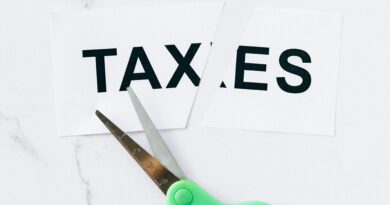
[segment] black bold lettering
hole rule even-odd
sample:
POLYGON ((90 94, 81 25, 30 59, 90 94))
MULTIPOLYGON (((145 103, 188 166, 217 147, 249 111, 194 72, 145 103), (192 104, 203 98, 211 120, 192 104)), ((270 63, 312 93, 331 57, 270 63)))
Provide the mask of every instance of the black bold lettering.
POLYGON ((155 73, 151 64, 143 48, 144 47, 134 47, 132 50, 126 70, 121 84, 120 91, 125 91, 130 85, 132 80, 148 80, 151 85, 152 89, 157 89, 162 88, 155 73), (136 65, 138 58, 144 69, 145 73, 134 73, 136 65))
POLYGON ((302 50, 298 49, 288 49, 281 54, 279 60, 280 65, 284 70, 288 72, 299 76, 302 78, 302 82, 300 85, 294 86, 288 84, 285 78, 286 77, 277 77, 277 82, 280 88, 284 91, 290 93, 300 93, 304 92, 310 87, 311 83, 311 77, 310 73, 306 70, 302 68, 292 64, 288 62, 288 58, 292 56, 296 56, 301 58, 303 63, 311 63, 311 59, 310 55, 306 52, 302 50))
POLYGON ((98 93, 99 92, 106 92, 106 84, 105 65, 105 56, 113 56, 117 55, 117 51, 114 47, 110 49, 106 49, 88 50, 83 50, 82 53, 83 57, 95 57, 96 63, 97 84, 98 93))
POLYGON ((260 71, 266 71, 266 65, 264 64, 260 64, 246 63, 245 60, 246 54, 250 53, 251 54, 257 54, 268 55, 269 53, 269 48, 263 47, 262 47, 261 47, 239 46, 238 51, 237 49, 236 65, 235 84, 235 88, 243 89, 262 90, 267 90, 267 84, 265 83, 245 82, 244 80, 244 76, 245 70, 260 71))
POLYGON ((198 86, 200 82, 200 78, 193 69, 190 64, 201 44, 199 43, 193 43, 188 50, 184 57, 183 56, 180 52, 175 45, 166 45, 166 47, 170 53, 178 63, 178 66, 167 86, 167 88, 173 88, 177 87, 178 84, 184 74, 186 74, 194 85, 198 86))

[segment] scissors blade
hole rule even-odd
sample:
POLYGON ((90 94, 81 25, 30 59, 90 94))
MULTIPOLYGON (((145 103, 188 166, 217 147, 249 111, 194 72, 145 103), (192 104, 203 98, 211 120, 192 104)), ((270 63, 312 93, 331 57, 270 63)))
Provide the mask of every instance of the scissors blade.
POLYGON ((156 159, 152 156, 133 140, 124 132, 105 116, 101 112, 97 110, 96 114, 98 117, 109 130, 128 152, 141 167, 149 176, 165 195, 166 195, 169 188, 172 184, 180 180, 178 177, 177 177, 156 159))
POLYGON ((171 152, 157 129, 149 116, 141 103, 135 93, 131 87, 128 87, 127 89, 132 102, 134 107, 142 126, 148 141, 152 149, 154 156, 166 167, 173 173, 178 177, 182 179, 186 177, 185 176, 182 170, 178 164, 175 158, 171 152))

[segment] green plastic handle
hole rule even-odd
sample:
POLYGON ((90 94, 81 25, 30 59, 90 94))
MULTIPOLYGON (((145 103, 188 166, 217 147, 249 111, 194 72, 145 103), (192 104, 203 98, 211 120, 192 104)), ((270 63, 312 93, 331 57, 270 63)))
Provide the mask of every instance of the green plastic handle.
MULTIPOLYGON (((220 202, 210 195, 204 190, 195 183, 191 181, 187 180, 180 180, 172 185, 169 189, 167 193, 167 204, 170 205, 227 205, 220 202)), ((240 203, 234 205, 269 205, 268 203, 260 202, 246 202, 240 203)))

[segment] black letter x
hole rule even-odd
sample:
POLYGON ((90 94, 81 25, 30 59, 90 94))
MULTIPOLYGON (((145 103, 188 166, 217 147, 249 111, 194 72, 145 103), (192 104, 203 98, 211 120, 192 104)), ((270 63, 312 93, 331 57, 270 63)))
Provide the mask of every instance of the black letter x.
POLYGON ((192 43, 185 56, 183 57, 182 55, 175 45, 166 45, 166 47, 170 53, 172 55, 179 65, 178 66, 167 86, 167 88, 173 88, 177 87, 178 84, 185 72, 189 78, 194 85, 198 86, 200 82, 200 78, 193 69, 190 64, 201 44, 202 43, 192 43))

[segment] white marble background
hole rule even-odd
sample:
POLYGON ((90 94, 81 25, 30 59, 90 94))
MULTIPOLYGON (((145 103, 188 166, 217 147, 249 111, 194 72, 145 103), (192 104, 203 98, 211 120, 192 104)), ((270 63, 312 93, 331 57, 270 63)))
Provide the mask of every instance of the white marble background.
MULTIPOLYGON (((252 199, 261 199, 276 205, 327 205, 331 204, 348 205, 390 205, 390 53, 388 49, 390 32, 390 2, 386 0, 326 0, 276 0, 272 1, 258 0, 228 1, 211 55, 190 120, 188 129, 162 132, 188 177, 196 181, 221 200, 230 202, 252 199), (203 128, 198 125, 215 90, 208 87, 218 84, 224 69, 232 56, 227 53, 235 49, 226 42, 237 41, 244 26, 243 22, 249 18, 250 12, 256 5, 263 6, 344 12, 344 28, 341 54, 339 92, 337 111, 336 137, 328 137, 254 132, 203 128)), ((160 3, 162 1, 106 0, 0 0, 0 205, 51 205, 164 204, 164 197, 115 140, 107 135, 59 138, 54 135, 55 127, 51 78, 49 28, 49 10, 62 8, 89 9, 160 3)), ((135 133, 134 138, 142 144, 147 145, 142 133, 135 133)))

